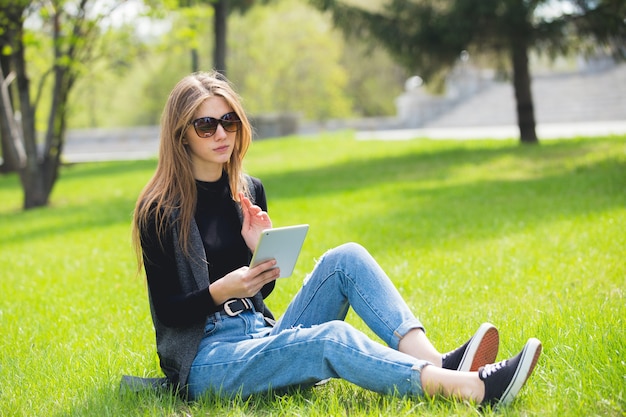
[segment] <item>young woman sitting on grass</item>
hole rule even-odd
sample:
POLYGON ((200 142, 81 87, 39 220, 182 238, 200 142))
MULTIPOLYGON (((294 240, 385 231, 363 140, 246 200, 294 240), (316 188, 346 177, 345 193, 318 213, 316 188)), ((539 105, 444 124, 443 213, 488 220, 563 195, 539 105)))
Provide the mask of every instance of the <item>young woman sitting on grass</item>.
POLYGON ((309 386, 329 378, 341 378, 374 392, 418 396, 439 394, 483 404, 508 403, 513 400, 533 370, 542 349, 538 339, 530 339, 517 356, 494 364, 500 339, 496 327, 485 322, 465 345, 443 355, 431 344, 420 321, 413 314, 383 270, 364 248, 352 242, 330 250, 322 256, 282 316, 276 321, 264 301, 273 291, 279 272, 272 259, 250 269, 249 263, 262 229, 272 228, 262 181, 245 175, 241 164, 252 138, 251 127, 238 97, 227 80, 218 73, 196 73, 183 78, 171 92, 162 115, 159 160, 155 174, 139 196, 134 215, 135 247, 147 276, 149 299, 161 367, 169 382, 192 400, 209 392, 227 397, 309 386), (350 306, 388 346, 377 343, 343 321, 350 306))

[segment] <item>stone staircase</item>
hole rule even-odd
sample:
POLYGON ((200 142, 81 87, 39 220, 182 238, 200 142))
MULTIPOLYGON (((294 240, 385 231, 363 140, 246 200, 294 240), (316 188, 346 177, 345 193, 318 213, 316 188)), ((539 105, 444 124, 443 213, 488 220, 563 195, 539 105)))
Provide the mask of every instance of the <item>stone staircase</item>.
MULTIPOLYGON (((532 86, 536 122, 544 124, 577 122, 626 121, 626 64, 582 72, 533 75, 532 86)), ((429 128, 472 126, 497 126, 517 124, 514 91, 511 83, 491 81, 474 95, 458 103, 439 117, 425 123, 422 127, 429 128)))

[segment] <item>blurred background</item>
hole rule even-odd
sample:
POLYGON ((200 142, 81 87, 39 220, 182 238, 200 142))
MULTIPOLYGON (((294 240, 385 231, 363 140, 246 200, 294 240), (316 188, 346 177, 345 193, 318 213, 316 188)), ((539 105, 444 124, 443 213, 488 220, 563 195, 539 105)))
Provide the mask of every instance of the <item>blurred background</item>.
POLYGON ((355 129, 364 138, 405 138, 438 135, 431 129, 451 129, 438 134, 452 138, 472 127, 479 137, 520 137, 522 143, 538 143, 535 126, 543 127, 539 136, 624 133, 626 116, 626 22, 626 3, 621 0, 546 0, 531 2, 520 0, 410 0, 109 0, 55 1, 7 0, 0 2, 2 89, 0 120, 2 146, 0 172, 21 171, 29 159, 43 165, 43 200, 54 182, 59 163, 154 156, 157 148, 159 119, 165 100, 176 82, 193 71, 219 69, 234 83, 252 120, 256 138, 317 134, 338 129, 355 129))

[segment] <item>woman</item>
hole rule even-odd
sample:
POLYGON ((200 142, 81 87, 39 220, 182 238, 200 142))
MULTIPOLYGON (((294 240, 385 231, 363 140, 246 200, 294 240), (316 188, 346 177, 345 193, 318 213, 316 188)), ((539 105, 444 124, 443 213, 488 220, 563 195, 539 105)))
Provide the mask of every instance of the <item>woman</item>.
POLYGON ((417 320, 381 268, 362 246, 352 243, 330 250, 321 258, 277 323, 263 300, 272 292, 279 272, 272 259, 250 269, 248 265, 262 230, 272 226, 261 181, 244 175, 242 162, 251 140, 251 127, 239 99, 227 80, 218 73, 196 73, 183 78, 171 92, 162 115, 160 152, 157 170, 138 198, 134 216, 134 236, 139 262, 146 270, 150 303, 161 367, 169 382, 193 400, 210 391, 224 396, 243 395, 310 385, 329 378, 342 378, 372 391, 416 396, 440 394, 484 404, 509 403, 517 394, 534 368, 541 351, 541 343, 531 338, 520 353, 512 359, 493 364, 497 354, 499 338, 497 329, 487 322, 461 347, 442 356, 430 343, 421 322, 417 320), (373 341, 343 321, 350 306, 388 346, 373 341))

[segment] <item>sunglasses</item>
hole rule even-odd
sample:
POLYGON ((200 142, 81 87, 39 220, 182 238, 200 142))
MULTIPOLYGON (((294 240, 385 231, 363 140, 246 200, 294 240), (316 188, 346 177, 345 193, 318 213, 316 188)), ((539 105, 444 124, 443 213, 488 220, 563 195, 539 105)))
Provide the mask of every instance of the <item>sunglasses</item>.
POLYGON ((239 129, 241 122, 236 112, 229 112, 219 118, 207 117, 202 117, 194 120, 189 124, 193 125, 196 133, 199 137, 206 138, 210 137, 216 132, 218 125, 222 125, 223 129, 229 132, 235 132, 239 129))

